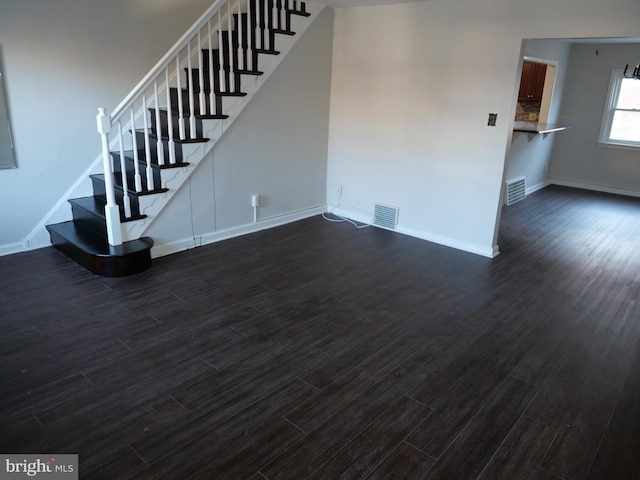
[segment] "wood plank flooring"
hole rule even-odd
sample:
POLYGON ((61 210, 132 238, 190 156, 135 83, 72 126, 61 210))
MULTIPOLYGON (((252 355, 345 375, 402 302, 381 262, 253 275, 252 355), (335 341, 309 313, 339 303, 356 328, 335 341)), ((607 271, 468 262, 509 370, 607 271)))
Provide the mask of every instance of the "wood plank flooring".
POLYGON ((375 228, 358 230, 348 223, 330 223, 318 217, 155 260, 150 270, 128 278, 96 277, 50 248, 0 258, 0 453, 78 453, 82 479, 230 479, 269 480, 380 479, 639 480, 640 468, 640 200, 550 186, 503 210, 498 258, 488 259, 375 228))

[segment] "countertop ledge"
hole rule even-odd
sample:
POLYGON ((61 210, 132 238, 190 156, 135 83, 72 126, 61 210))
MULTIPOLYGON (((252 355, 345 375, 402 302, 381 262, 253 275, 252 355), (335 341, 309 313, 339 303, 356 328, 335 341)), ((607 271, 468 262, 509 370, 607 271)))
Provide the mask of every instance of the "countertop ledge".
POLYGON ((570 125, 550 124, 533 122, 515 121, 513 127, 513 131, 520 132, 532 133, 541 134, 546 134, 560 131, 572 128, 574 127, 570 125))

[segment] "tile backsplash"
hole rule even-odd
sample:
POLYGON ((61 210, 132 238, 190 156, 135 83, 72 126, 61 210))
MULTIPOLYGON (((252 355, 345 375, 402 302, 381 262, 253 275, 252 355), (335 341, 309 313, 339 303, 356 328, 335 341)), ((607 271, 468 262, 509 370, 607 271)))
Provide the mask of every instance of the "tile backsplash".
POLYGON ((533 102, 518 102, 515 119, 517 121, 533 121, 537 122, 539 117, 540 110, 541 104, 533 102), (534 119, 531 118, 530 115, 535 115, 534 119))

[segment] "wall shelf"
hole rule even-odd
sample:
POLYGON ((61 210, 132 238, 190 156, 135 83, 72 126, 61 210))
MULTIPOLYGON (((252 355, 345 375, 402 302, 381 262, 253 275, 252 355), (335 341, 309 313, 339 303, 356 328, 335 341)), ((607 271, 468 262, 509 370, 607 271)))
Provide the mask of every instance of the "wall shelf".
POLYGON ((515 121, 513 128, 514 131, 530 133, 545 134, 564 130, 568 129, 573 128, 573 126, 567 125, 553 124, 539 123, 535 122, 515 121))
POLYGON ((533 122, 515 121, 513 127, 514 132, 529 134, 530 141, 532 137, 541 133, 545 139, 548 134, 573 128, 573 126, 569 125, 552 124, 533 122))

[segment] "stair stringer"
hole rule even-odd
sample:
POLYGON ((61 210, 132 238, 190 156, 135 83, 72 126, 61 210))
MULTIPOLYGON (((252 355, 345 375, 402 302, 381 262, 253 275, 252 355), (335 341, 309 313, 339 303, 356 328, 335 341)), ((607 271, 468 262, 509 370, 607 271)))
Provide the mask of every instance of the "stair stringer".
POLYGON ((165 207, 195 171, 199 165, 207 156, 241 112, 282 61, 323 9, 324 5, 306 2, 308 17, 293 15, 291 19, 291 28, 296 35, 275 35, 275 49, 281 54, 275 55, 260 53, 260 70, 264 73, 259 76, 242 74, 241 87, 246 96, 242 97, 223 97, 223 112, 229 116, 223 120, 203 119, 203 136, 210 140, 203 143, 191 143, 183 144, 183 158, 189 165, 182 167, 162 170, 161 174, 162 186, 169 190, 159 194, 142 196, 139 200, 141 213, 147 216, 143 219, 125 222, 122 226, 122 233, 123 241, 135 240, 143 236, 147 230, 165 207))

